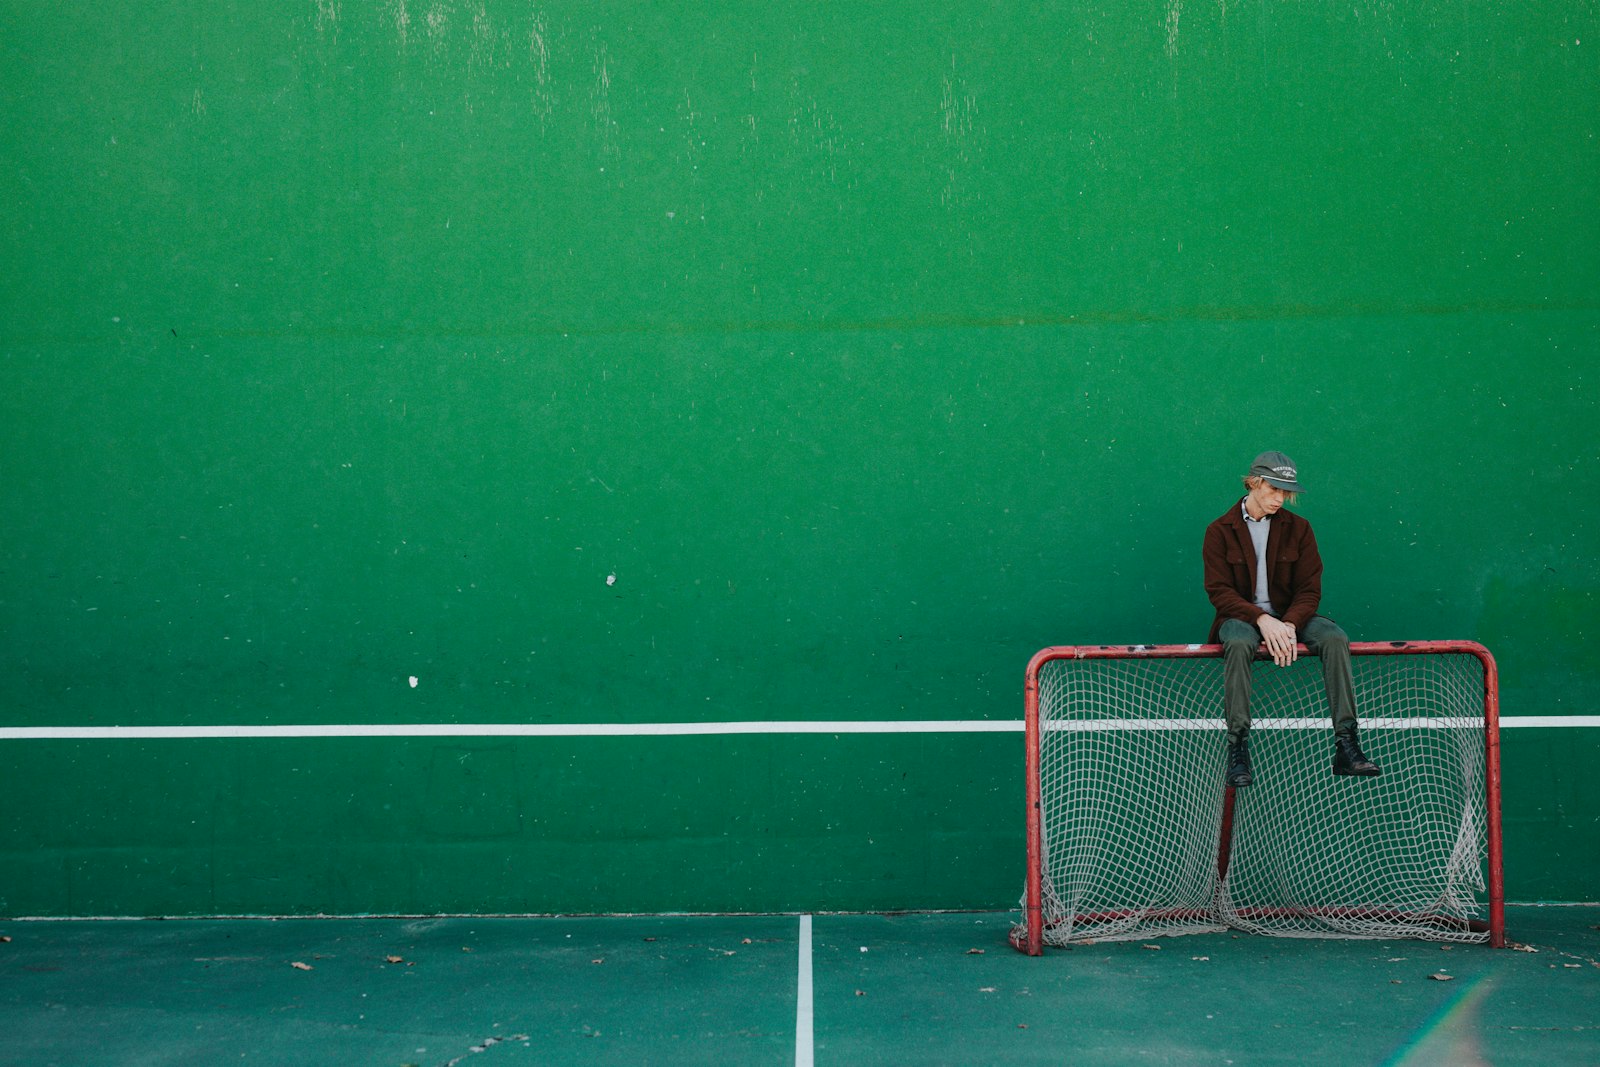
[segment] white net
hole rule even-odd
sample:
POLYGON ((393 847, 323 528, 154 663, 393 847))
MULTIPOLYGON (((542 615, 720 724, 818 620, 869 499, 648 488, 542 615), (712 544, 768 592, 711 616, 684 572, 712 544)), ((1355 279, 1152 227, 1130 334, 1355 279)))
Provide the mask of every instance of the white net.
POLYGON ((1039 668, 1040 879, 1044 943, 1126 939, 1232 928, 1286 937, 1414 937, 1463 942, 1488 940, 1482 914, 1487 848, 1485 770, 1485 667, 1471 652, 1352 656, 1362 748, 1384 771, 1376 779, 1332 776, 1333 740, 1318 658, 1305 656, 1288 668, 1256 662, 1250 740, 1255 782, 1226 799, 1221 659, 1156 657, 1050 659, 1039 668))

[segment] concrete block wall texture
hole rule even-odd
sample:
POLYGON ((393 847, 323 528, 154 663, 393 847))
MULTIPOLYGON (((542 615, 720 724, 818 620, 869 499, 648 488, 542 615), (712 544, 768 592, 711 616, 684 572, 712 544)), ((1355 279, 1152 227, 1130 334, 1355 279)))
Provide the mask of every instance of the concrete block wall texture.
MULTIPOLYGON (((1597 714, 1596 370, 1600 349, 1600 11, 1574 4, 645 4, 341 0, 337 3, 0 5, 0 258, 0 726, 1016 720, 1026 659, 1044 644, 1202 641, 1211 612, 1200 587, 1199 539, 1257 450, 1282 447, 1299 461, 1326 562, 1325 608, 1359 639, 1472 638, 1496 653, 1507 716, 1597 714)), ((1014 733, 670 737, 10 740, 0 745, 0 915, 859 909, 1006 906, 1021 892, 1021 740, 1014 733)), ((1507 882, 1512 899, 1595 900, 1598 730, 1579 726, 1507 731, 1507 882)))

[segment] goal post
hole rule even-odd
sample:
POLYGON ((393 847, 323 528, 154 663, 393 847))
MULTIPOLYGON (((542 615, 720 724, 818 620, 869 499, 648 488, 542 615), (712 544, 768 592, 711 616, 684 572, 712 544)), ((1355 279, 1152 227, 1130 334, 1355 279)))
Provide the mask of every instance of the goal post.
POLYGON ((1010 935, 1015 947, 1037 956, 1045 946, 1233 929, 1280 936, 1405 938, 1504 945, 1497 670, 1489 650, 1471 641, 1352 642, 1350 646, 1362 748, 1384 771, 1378 778, 1332 776, 1333 737, 1319 659, 1301 646, 1297 662, 1281 669, 1262 653, 1253 665, 1251 751, 1255 783, 1237 790, 1224 784, 1227 738, 1222 712, 1223 668, 1221 645, 1062 646, 1043 649, 1031 659, 1026 676, 1027 872, 1022 921, 1010 935))

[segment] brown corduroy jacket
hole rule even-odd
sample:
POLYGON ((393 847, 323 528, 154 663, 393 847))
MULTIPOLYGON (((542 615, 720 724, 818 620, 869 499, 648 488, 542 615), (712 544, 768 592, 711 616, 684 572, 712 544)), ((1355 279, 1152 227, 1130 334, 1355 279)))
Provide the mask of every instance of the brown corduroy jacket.
MULTIPOLYGON (((1276 615, 1300 631, 1316 613, 1320 602, 1323 565, 1309 521, 1284 507, 1273 517, 1267 542, 1268 593, 1276 615)), ((1206 592, 1217 611, 1207 642, 1216 643, 1221 624, 1230 617, 1254 625, 1263 612, 1254 604, 1256 553, 1241 511, 1242 499, 1206 528, 1203 545, 1204 580, 1206 592)))

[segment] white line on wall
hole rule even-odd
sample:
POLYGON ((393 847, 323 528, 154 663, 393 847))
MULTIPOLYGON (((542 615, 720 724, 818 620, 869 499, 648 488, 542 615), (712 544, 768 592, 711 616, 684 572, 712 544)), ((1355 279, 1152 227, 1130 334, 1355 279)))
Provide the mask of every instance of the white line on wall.
POLYGON ((350 724, 143 726, 54 726, 0 727, 0 740, 183 739, 214 738, 463 737, 576 737, 762 734, 846 734, 1021 732, 1021 720, 889 720, 883 721, 779 721, 638 723, 350 724))
MULTIPOLYGON (((690 736, 756 734, 896 734, 1019 733, 1025 727, 1021 720, 835 720, 827 721, 759 721, 658 723, 332 724, 150 726, 40 726, 0 727, 0 740, 86 740, 417 737, 587 737, 690 736)), ((1501 716, 1501 728, 1600 728, 1600 715, 1573 716, 1501 716)), ((1148 720, 1143 726, 1172 729, 1208 729, 1220 726, 1220 720, 1148 720)), ((1402 721, 1366 720, 1364 726, 1396 728, 1402 721)), ((1093 720, 1065 728, 1095 729, 1093 720)))

